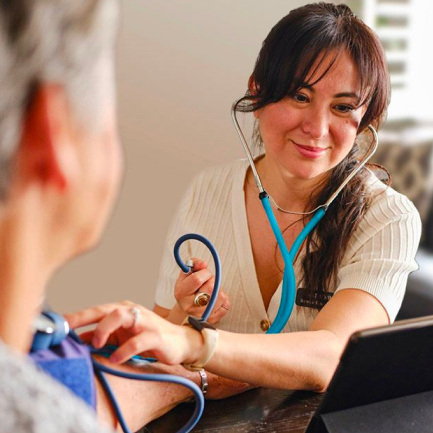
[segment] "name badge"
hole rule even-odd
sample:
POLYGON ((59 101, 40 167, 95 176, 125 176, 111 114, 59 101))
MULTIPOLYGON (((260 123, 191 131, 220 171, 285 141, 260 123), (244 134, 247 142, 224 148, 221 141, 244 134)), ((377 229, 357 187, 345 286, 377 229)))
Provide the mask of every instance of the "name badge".
POLYGON ((298 288, 296 295, 296 305, 303 307, 313 308, 316 309, 321 310, 324 306, 332 297, 334 293, 328 292, 314 293, 308 292, 303 288, 298 288))

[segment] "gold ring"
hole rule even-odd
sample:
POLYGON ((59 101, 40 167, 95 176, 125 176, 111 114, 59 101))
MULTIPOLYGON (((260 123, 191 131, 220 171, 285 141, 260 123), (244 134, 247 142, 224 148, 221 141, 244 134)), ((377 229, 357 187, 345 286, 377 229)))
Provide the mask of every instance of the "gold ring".
POLYGON ((194 304, 195 306, 204 307, 208 305, 210 298, 210 296, 206 293, 199 292, 195 297, 194 302, 194 304))

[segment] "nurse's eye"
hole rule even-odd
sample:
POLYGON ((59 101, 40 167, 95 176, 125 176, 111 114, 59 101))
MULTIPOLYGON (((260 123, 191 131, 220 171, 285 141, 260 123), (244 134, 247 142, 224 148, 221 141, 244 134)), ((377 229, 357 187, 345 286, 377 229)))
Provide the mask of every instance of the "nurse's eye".
POLYGON ((292 98, 293 99, 297 102, 303 103, 305 102, 309 102, 309 98, 305 95, 301 93, 297 93, 293 95, 292 98))
POLYGON ((340 104, 335 106, 335 109, 341 113, 348 113, 354 111, 356 108, 350 105, 344 104, 340 104))

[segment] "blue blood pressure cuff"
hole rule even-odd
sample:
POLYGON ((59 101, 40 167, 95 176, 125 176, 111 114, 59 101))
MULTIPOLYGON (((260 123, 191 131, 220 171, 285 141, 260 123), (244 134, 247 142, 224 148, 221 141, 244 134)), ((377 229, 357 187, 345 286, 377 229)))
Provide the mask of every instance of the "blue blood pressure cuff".
MULTIPOLYGON (((88 347, 80 342, 78 337, 73 334, 64 335, 60 342, 58 338, 51 340, 50 345, 46 345, 44 339, 45 338, 43 330, 39 330, 36 335, 32 346, 32 350, 29 356, 36 364, 41 369, 68 388, 75 394, 89 405, 96 411, 96 398, 94 378, 92 362, 90 351, 88 347)), ((51 333, 48 325, 47 333, 51 333)))

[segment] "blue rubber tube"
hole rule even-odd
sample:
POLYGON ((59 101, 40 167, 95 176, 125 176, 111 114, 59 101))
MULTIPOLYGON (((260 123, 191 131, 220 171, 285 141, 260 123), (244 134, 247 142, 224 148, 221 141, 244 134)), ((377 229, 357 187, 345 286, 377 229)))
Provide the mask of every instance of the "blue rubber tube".
MULTIPOLYGON (((188 421, 177 433, 187 433, 191 431, 198 422, 202 415, 204 408, 204 397, 200 388, 193 382, 185 378, 172 375, 148 374, 135 374, 123 372, 113 369, 99 363, 93 359, 93 364, 95 373, 103 386, 115 411, 117 417, 122 428, 125 433, 131 433, 125 421, 119 406, 112 390, 104 374, 106 373, 125 378, 135 380, 169 382, 185 386, 193 392, 196 402, 194 413, 188 421)), ((201 320, 206 321, 211 313, 219 294, 221 278, 221 265, 219 256, 215 248, 207 238, 197 234, 186 234, 177 241, 174 247, 174 254, 176 262, 184 272, 189 272, 190 268, 184 263, 180 257, 179 251, 182 243, 188 240, 196 240, 201 242, 208 247, 214 260, 215 266, 215 279, 214 288, 208 304, 202 316, 201 320)), ((91 352, 100 354, 103 356, 109 356, 117 347, 113 346, 111 347, 106 347, 101 350, 94 350, 91 352)), ((73 336, 77 341, 81 341, 77 335, 72 331, 73 336)), ((148 361, 153 362, 157 360, 152 359, 148 361)), ((132 358, 138 358, 142 358, 137 356, 132 358)))
MULTIPOLYGON (((200 388, 193 382, 185 378, 172 375, 146 374, 135 374, 123 372, 110 368, 93 360, 94 371, 106 391, 115 411, 117 417, 122 428, 125 433, 131 433, 124 419, 120 408, 110 386, 103 373, 107 373, 124 378, 135 380, 157 381, 174 383, 185 386, 193 392, 196 402, 194 413, 188 421, 177 433, 187 433, 191 431, 197 423, 201 417, 204 409, 204 397, 200 388)), ((179 253, 181 245, 188 240, 196 240, 201 242, 209 248, 215 263, 215 279, 214 288, 207 307, 204 312, 201 319, 205 322, 211 313, 219 294, 221 278, 221 265, 219 256, 215 248, 207 238, 197 234, 187 234, 178 239, 174 247, 174 256, 176 261, 183 272, 187 273, 191 270, 182 260, 179 253)), ((94 353, 99 353, 105 357, 114 351, 117 347, 105 347, 101 351, 95 350, 94 353)), ((152 359, 148 361, 153 362, 157 360, 152 359)), ((132 357, 136 359, 141 357, 132 357)))
MULTIPOLYGON (((173 375, 141 374, 134 374, 122 372, 105 366, 93 360, 94 371, 107 393, 115 411, 117 417, 122 428, 125 433, 131 433, 123 417, 122 413, 111 388, 103 373, 103 372, 125 378, 136 380, 142 380, 168 382, 182 385, 188 388, 193 392, 196 402, 194 413, 188 421, 177 433, 187 433, 191 431, 201 418, 204 408, 204 399, 203 394, 199 387, 193 382, 187 379, 173 375)), ((202 320, 206 321, 211 313, 217 299, 219 293, 221 278, 221 265, 219 256, 215 248, 207 238, 197 234, 187 234, 178 239, 174 247, 174 256, 176 261, 183 272, 187 273, 191 270, 182 260, 179 253, 181 245, 188 240, 196 240, 201 242, 207 246, 211 253, 215 263, 215 279, 214 288, 208 304, 202 316, 202 320)), ((111 352, 117 347, 113 347, 107 352, 111 352)))
POLYGON ((103 373, 103 372, 127 379, 146 381, 168 382, 185 386, 193 392, 196 402, 194 412, 188 421, 177 433, 188 433, 195 427, 202 415, 204 408, 204 397, 202 391, 194 382, 179 376, 160 374, 138 374, 128 373, 116 370, 99 363, 93 359, 93 364, 95 373, 106 391, 121 426, 125 433, 131 433, 123 417, 121 410, 110 386, 103 373))
POLYGON ((215 248, 211 242, 206 238, 204 236, 192 233, 183 235, 179 238, 175 244, 174 249, 174 256, 177 263, 184 273, 188 273, 190 269, 182 260, 180 256, 180 247, 185 241, 192 240, 196 240, 204 244, 210 251, 212 255, 215 265, 215 281, 213 290, 207 306, 201 318, 203 321, 207 321, 217 300, 220 288, 221 280, 221 264, 219 256, 215 248))

